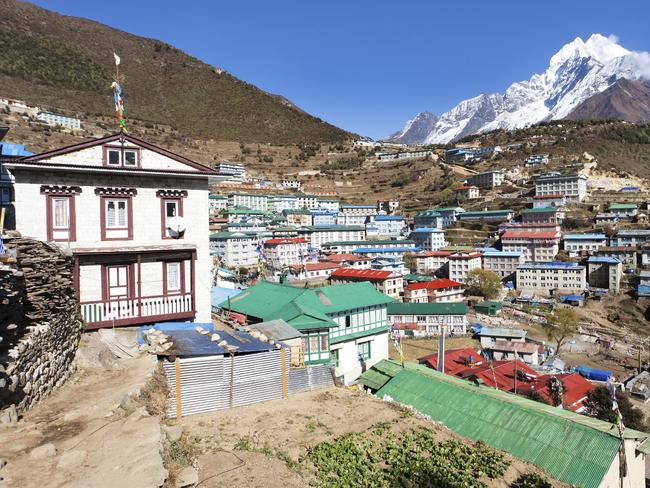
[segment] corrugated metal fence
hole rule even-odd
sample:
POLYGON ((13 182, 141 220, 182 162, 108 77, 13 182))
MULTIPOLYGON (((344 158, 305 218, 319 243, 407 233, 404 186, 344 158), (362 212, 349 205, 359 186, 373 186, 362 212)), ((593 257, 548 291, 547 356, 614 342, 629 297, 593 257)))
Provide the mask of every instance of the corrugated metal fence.
POLYGON ((178 358, 173 362, 163 360, 163 366, 167 377, 170 393, 168 412, 169 417, 178 417, 205 412, 226 409, 265 401, 285 398, 291 394, 333 386, 333 381, 329 365, 318 365, 292 369, 288 352, 285 349, 244 355, 178 358))

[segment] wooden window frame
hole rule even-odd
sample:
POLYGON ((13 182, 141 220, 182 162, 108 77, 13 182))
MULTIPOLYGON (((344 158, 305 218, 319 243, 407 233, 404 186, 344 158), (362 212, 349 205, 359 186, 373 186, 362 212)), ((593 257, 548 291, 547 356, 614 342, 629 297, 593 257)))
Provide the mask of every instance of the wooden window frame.
POLYGON ((133 240, 133 197, 129 195, 102 195, 100 198, 100 209, 101 231, 101 241, 110 241, 133 240), (113 200, 123 200, 127 201, 127 226, 123 228, 116 228, 114 227, 108 228, 106 224, 106 208, 107 202, 113 200), (108 237, 106 232, 115 230, 127 230, 127 237, 108 237))
POLYGON ((131 262, 121 262, 119 263, 107 263, 101 265, 101 276, 102 300, 106 301, 110 300, 109 291, 109 275, 108 268, 118 266, 126 266, 128 270, 128 281, 129 279, 127 297, 121 298, 117 298, 114 300, 132 300, 136 298, 135 287, 135 263, 131 262))
POLYGON ((162 268, 163 295, 166 296, 182 295, 186 294, 186 286, 185 279, 186 281, 185 266, 185 260, 168 260, 162 262, 162 268), (168 290, 168 265, 177 263, 179 264, 179 270, 180 290, 168 290))
POLYGON ((102 166, 112 168, 116 168, 137 169, 141 168, 141 148, 137 147, 117 145, 104 145, 102 148, 102 166), (129 151, 136 153, 136 165, 128 165, 124 164, 124 152, 129 151), (118 165, 109 164, 109 151, 113 151, 115 150, 119 151, 120 155, 120 161, 118 165))
MULTIPOLYGON (((46 221, 47 237, 48 241, 57 242, 76 242, 76 195, 81 194, 81 188, 76 186, 41 185, 40 193, 46 197, 46 221), (64 239, 54 239, 55 232, 53 219, 54 215, 54 209, 53 202, 54 198, 68 198, 68 203, 69 221, 67 231, 69 236, 64 239)), ((59 231, 64 229, 55 229, 59 231)))
POLYGON ((185 199, 181 196, 159 196, 160 201, 161 221, 161 239, 175 239, 183 239, 184 235, 177 238, 167 235, 166 218, 167 220, 166 211, 166 203, 172 201, 177 203, 178 217, 183 217, 184 215, 183 200, 185 199))

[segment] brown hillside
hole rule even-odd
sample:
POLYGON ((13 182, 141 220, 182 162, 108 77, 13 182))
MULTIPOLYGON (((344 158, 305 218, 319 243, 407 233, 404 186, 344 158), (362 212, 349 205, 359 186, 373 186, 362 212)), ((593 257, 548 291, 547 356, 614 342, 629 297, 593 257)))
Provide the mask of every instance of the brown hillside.
POLYGON ((638 80, 621 79, 604 91, 593 96, 583 102, 572 111, 567 118, 575 120, 586 119, 618 119, 633 122, 650 122, 650 86, 638 80))

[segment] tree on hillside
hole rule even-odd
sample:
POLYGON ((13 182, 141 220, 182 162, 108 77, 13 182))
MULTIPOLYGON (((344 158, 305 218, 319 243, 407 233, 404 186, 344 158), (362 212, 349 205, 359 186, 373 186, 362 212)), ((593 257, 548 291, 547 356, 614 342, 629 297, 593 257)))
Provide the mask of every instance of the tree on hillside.
MULTIPOLYGON (((598 386, 588 394, 585 403, 585 413, 604 421, 612 423, 616 423, 616 415, 612 409, 612 403, 609 392, 605 386, 598 386)), ((617 401, 619 409, 623 418, 623 423, 626 427, 638 430, 645 431, 647 428, 643 412, 638 408, 634 407, 627 394, 617 392, 617 401)))
POLYGON ((572 308, 559 308, 546 316, 547 321, 544 325, 545 331, 549 340, 555 341, 556 345, 556 355, 560 353, 560 349, 564 342, 576 333, 579 320, 578 314, 572 308))
POLYGON ((502 289, 501 277, 493 271, 478 268, 470 271, 465 282, 466 289, 468 294, 473 295, 481 296, 487 299, 493 299, 498 297, 502 289))

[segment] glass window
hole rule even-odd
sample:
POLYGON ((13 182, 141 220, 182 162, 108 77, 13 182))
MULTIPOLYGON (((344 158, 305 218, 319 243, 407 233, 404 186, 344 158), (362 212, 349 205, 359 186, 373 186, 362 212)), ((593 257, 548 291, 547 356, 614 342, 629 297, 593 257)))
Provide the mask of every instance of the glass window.
POLYGON ((53 200, 53 211, 52 216, 53 220, 52 224, 54 229, 68 229, 70 222, 70 216, 69 197, 54 197, 53 200))
POLYGON ((309 352, 312 353, 318 353, 319 351, 319 336, 317 335, 311 335, 313 336, 309 336, 309 352))
POLYGON ((137 152, 135 151, 124 151, 124 165, 127 166, 136 166, 137 164, 137 152))
POLYGON ((326 352, 329 350, 328 343, 328 338, 327 334, 324 334, 320 336, 321 343, 320 345, 320 349, 322 352, 326 352))
POLYGON ((120 165, 120 154, 119 150, 108 150, 108 164, 111 165, 120 165))
POLYGON ((181 292, 181 262, 174 262, 172 263, 167 263, 166 268, 167 292, 181 292))
POLYGON ((128 227, 127 206, 127 200, 123 199, 119 200, 110 200, 106 199, 106 228, 124 228, 128 227))
POLYGON ((370 341, 357 344, 357 349, 358 355, 360 360, 366 361, 366 360, 370 359, 371 351, 371 342, 370 341))

